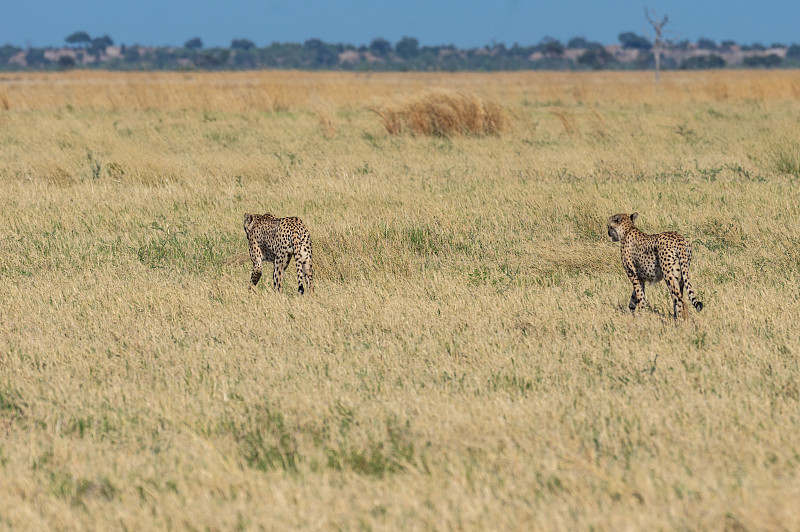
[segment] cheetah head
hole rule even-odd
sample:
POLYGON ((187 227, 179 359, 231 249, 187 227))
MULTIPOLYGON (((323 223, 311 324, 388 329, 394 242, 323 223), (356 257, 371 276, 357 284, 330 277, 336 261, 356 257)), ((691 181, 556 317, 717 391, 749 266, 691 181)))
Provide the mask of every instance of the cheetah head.
POLYGON ((253 217, 254 216, 249 213, 245 213, 244 216, 244 224, 243 222, 244 229, 247 235, 249 236, 255 222, 253 217))
POLYGON ((621 240, 628 231, 635 227, 634 223, 639 214, 636 212, 632 214, 619 213, 614 215, 609 218, 607 224, 608 234, 614 243, 621 240))
POLYGON ((275 216, 270 213, 260 214, 256 214, 244 213, 244 220, 243 224, 245 232, 249 236, 255 227, 265 220, 276 220, 275 216))

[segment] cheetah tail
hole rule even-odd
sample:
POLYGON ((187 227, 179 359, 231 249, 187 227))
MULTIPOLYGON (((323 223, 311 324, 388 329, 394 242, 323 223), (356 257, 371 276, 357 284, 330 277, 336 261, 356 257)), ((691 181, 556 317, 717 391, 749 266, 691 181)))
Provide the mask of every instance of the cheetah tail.
POLYGON ((299 255, 301 248, 301 244, 302 246, 300 235, 298 229, 294 228, 291 235, 291 244, 293 251, 295 255, 299 255))
POLYGON ((687 290, 688 297, 692 304, 698 312, 702 311, 704 306, 702 302, 698 300, 697 296, 689 280, 688 276, 684 276, 685 286, 687 290))
POLYGON ((699 313, 703 308, 703 303, 698 300, 696 293, 690 281, 689 274, 689 265, 691 257, 691 244, 687 242, 687 255, 682 257, 680 261, 681 275, 683 283, 690 301, 694 307, 699 313))

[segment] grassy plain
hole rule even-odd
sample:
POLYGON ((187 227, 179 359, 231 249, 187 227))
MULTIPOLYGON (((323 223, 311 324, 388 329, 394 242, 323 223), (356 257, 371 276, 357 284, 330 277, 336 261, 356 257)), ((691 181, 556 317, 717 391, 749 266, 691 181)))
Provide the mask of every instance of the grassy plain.
POLYGON ((799 530, 800 487, 800 72, 665 73, 659 86, 645 73, 389 74, 234 73, 2 75, 0 86, 0 528, 18 530, 286 530, 290 529, 527 530, 799 530), (637 210, 644 231, 679 230, 694 243, 693 282, 706 308, 676 327, 664 283, 648 289, 648 311, 634 318, 626 310, 631 289, 603 225, 610 214, 637 210), (313 233, 316 294, 273 293, 266 283, 251 297, 242 219, 244 211, 301 216, 313 233), (387 134, 373 109, 431 89, 458 90, 497 102, 507 113, 508 123, 501 135, 437 137, 387 134))

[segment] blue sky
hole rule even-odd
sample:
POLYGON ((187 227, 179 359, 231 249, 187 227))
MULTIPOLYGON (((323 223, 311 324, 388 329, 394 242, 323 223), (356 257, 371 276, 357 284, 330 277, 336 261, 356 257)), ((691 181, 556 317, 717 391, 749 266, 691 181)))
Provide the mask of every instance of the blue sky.
POLYGON ((312 37, 334 43, 367 44, 379 36, 394 43, 404 36, 416 37, 422 45, 454 44, 460 47, 476 47, 496 43, 528 45, 540 42, 543 37, 550 36, 566 42, 570 37, 579 36, 606 44, 616 43, 619 32, 629 31, 644 35, 648 28, 644 15, 645 6, 670 16, 667 28, 676 32, 675 38, 695 41, 702 36, 718 41, 730 39, 743 44, 800 43, 800 0, 657 0, 645 2, 637 0, 393 0, 228 0, 224 2, 208 0, 145 0, 129 1, 99 0, 3 0, 0 12, 0 44, 41 47, 63 45, 66 36, 78 30, 86 31, 93 37, 108 34, 116 44, 181 45, 191 37, 199 36, 206 47, 230 45, 231 39, 248 38, 261 47, 274 42, 302 42, 312 37))

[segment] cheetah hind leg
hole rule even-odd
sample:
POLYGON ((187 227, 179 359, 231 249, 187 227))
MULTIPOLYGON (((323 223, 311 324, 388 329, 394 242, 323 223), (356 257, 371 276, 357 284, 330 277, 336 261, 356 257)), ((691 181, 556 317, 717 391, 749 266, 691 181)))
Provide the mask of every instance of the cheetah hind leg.
POLYGON ((275 290, 279 292, 281 291, 282 279, 284 271, 288 265, 290 258, 288 254, 281 256, 276 256, 275 259, 273 273, 273 285, 275 290))
POLYGON ((313 293, 312 276, 312 267, 311 254, 303 249, 300 254, 295 256, 296 266, 297 266, 298 284, 298 292, 303 295, 306 290, 310 293, 313 293))
POLYGON ((309 255, 308 259, 303 262, 303 270, 305 282, 309 292, 313 294, 314 290, 313 289, 313 284, 312 263, 309 255))
POLYGON ((299 255, 295 255, 295 261, 297 273, 298 291, 299 294, 304 294, 304 268, 305 260, 301 259, 299 255))
POLYGON ((668 280, 668 285, 673 303, 673 315, 676 321, 680 315, 685 320, 689 319, 688 318, 687 306, 683 297, 683 288, 682 283, 677 280, 677 278, 672 278, 668 280))
POLYGON ((304 257, 302 262, 303 264, 303 278, 306 283, 306 288, 308 288, 309 293, 314 293, 313 276, 311 272, 311 255, 310 253, 304 257))

